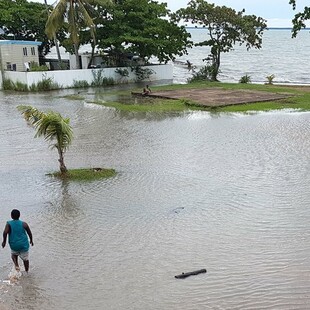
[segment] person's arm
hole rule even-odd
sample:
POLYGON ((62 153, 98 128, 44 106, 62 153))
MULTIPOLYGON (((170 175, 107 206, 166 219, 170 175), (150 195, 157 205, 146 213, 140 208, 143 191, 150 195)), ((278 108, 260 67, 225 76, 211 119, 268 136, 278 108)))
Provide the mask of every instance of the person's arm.
POLYGON ((10 225, 7 223, 3 232, 3 238, 2 247, 4 248, 6 244, 7 238, 8 233, 9 235, 10 229, 10 225))
POLYGON ((33 242, 33 238, 32 233, 30 229, 30 228, 27 223, 23 222, 23 226, 26 231, 28 235, 30 240, 30 244, 33 246, 34 245, 33 242))

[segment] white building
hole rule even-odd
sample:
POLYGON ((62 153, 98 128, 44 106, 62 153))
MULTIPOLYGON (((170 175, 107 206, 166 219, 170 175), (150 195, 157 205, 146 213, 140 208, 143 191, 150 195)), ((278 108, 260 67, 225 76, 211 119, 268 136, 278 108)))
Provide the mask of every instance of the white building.
POLYGON ((8 40, 0 40, 0 61, 1 71, 29 71, 29 66, 31 62, 35 62, 39 65, 39 59, 38 46, 41 45, 41 42, 30 41, 8 40))

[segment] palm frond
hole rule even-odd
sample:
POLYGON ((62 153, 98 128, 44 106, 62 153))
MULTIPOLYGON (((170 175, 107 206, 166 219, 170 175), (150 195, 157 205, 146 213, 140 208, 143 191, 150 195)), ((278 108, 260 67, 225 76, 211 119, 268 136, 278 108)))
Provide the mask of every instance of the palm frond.
POLYGON ((52 38, 54 35, 63 24, 65 20, 67 9, 68 4, 68 0, 60 0, 51 13, 46 23, 45 30, 46 33, 49 38, 52 38))
POLYGON ((25 119, 30 125, 35 126, 38 121, 42 118, 43 118, 45 114, 44 113, 29 105, 21 105, 16 108, 21 112, 25 119))
POLYGON ((49 112, 37 122, 35 127, 37 131, 36 132, 36 137, 43 136, 45 140, 51 142, 55 140, 55 144, 51 145, 64 151, 68 148, 72 141, 73 137, 73 133, 72 128, 69 123, 69 119, 64 119, 59 113, 53 112, 49 112))

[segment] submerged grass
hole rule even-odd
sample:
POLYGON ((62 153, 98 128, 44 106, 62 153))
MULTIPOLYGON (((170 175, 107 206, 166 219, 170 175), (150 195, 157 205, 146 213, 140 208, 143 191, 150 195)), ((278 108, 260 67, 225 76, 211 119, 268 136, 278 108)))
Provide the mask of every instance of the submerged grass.
POLYGON ((60 98, 65 98, 71 100, 84 100, 84 97, 78 94, 71 94, 63 96, 60 98))
POLYGON ((66 174, 62 174, 59 172, 55 172, 48 175, 53 176, 63 180, 82 181, 91 181, 106 178, 112 177, 116 175, 116 171, 114 169, 92 168, 86 168, 82 169, 70 169, 66 174))
POLYGON ((213 88, 211 87, 221 88, 224 90, 251 90, 268 92, 282 94, 293 95, 285 99, 270 101, 245 104, 241 104, 222 107, 197 107, 194 102, 189 102, 185 99, 176 100, 158 99, 153 99, 152 105, 146 101, 139 104, 125 104, 114 102, 105 102, 104 105, 114 107, 117 109, 127 111, 154 111, 158 112, 171 111, 180 111, 197 110, 217 112, 239 112, 262 111, 266 111, 286 109, 295 109, 303 111, 310 111, 310 87, 298 86, 255 84, 250 84, 211 82, 195 82, 197 83, 184 84, 180 85, 176 84, 156 87, 151 87, 155 90, 165 90, 190 89, 213 88))
POLYGON ((98 103, 106 106, 116 108, 116 109, 124 111, 141 112, 167 112, 171 111, 176 112, 187 110, 200 110, 200 108, 194 107, 188 107, 184 105, 184 101, 182 100, 152 99, 146 103, 134 104, 126 104, 115 102, 110 102, 98 103))

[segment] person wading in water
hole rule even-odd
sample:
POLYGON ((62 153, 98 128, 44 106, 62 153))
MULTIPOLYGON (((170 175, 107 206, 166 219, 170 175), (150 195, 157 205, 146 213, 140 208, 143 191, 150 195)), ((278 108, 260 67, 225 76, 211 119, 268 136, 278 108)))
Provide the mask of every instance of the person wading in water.
POLYGON ((16 271, 21 271, 18 262, 18 257, 20 257, 24 263, 25 271, 28 272, 29 268, 29 239, 31 244, 33 247, 33 240, 32 233, 27 223, 23 222, 24 221, 19 220, 20 216, 20 211, 16 209, 12 209, 11 216, 12 220, 7 222, 3 234, 3 238, 2 247, 4 248, 6 244, 7 236, 9 234, 9 243, 11 250, 11 255, 16 271))

